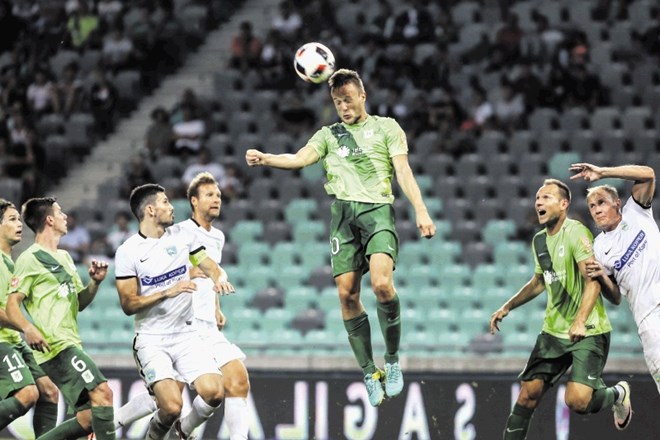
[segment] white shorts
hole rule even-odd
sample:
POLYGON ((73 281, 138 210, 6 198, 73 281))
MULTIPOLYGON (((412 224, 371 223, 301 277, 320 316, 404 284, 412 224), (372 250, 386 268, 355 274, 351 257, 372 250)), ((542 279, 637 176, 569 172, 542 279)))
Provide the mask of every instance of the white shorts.
POLYGON ((643 319, 638 328, 639 335, 643 349, 646 363, 650 373, 656 384, 660 394, 660 339, 657 338, 660 333, 660 306, 658 306, 647 316, 643 319))
POLYGON ((214 358, 206 347, 197 331, 165 335, 137 334, 134 340, 133 351, 138 370, 148 387, 161 380, 170 379, 182 381, 193 387, 193 383, 196 379, 205 374, 221 374, 214 358))
POLYGON ((234 360, 245 360, 246 356, 242 350, 236 345, 230 342, 226 337, 223 332, 219 331, 214 323, 195 319, 195 325, 198 331, 206 349, 211 353, 215 360, 217 366, 221 367, 234 360))

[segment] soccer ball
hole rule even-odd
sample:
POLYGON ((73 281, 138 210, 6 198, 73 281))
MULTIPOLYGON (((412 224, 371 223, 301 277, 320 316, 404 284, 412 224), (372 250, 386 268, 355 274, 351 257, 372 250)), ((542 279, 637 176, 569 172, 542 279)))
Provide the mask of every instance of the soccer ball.
POLYGON ((294 59, 294 67, 297 74, 305 81, 318 84, 328 80, 335 69, 335 59, 333 54, 328 47, 317 42, 310 42, 300 47, 296 52, 294 59))

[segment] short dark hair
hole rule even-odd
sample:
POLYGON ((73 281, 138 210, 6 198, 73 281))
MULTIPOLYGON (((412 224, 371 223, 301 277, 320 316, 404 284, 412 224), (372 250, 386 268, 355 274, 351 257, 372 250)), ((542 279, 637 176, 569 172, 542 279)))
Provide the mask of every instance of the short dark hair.
POLYGON ((348 69, 339 69, 332 75, 328 81, 331 92, 344 86, 352 82, 361 92, 365 91, 363 83, 358 73, 355 71, 348 69))
POLYGON ((54 197, 43 197, 39 198, 31 198, 24 203, 22 207, 22 216, 26 225, 36 234, 44 230, 46 217, 53 214, 53 206, 58 200, 54 197))
POLYGON ((165 193, 165 188, 160 185, 151 183, 138 186, 133 189, 130 195, 129 204, 132 212, 139 222, 144 218, 144 210, 146 205, 153 202, 155 197, 159 193, 165 193))
POLYGON ((4 219, 4 215, 7 209, 12 208, 16 209, 15 205, 11 202, 5 199, 1 198, 0 199, 0 225, 4 219))
POLYGON ((559 191, 561 197, 565 199, 570 203, 571 201, 571 193, 570 189, 567 184, 557 179, 550 178, 544 180, 544 185, 554 185, 558 187, 559 191))

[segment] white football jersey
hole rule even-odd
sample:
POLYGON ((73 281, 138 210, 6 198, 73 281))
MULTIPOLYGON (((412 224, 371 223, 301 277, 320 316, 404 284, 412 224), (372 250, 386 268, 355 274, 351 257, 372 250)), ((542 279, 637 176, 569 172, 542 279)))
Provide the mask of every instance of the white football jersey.
MULTIPOLYGON (((192 219, 188 219, 179 223, 180 227, 192 235, 196 235, 199 242, 205 247, 207 256, 220 265, 222 257, 222 252, 225 242, 225 236, 223 232, 213 226, 209 232, 192 219)), ((212 280, 208 278, 195 278, 194 281, 197 285, 198 289, 193 296, 193 308, 195 318, 216 324, 215 311, 215 306, 217 299, 217 293, 214 289, 214 284, 212 280)))
MULTIPOLYGON (((177 225, 168 228, 163 236, 158 239, 146 237, 139 232, 128 239, 118 249, 115 256, 115 270, 117 279, 137 278, 139 295, 146 296, 165 290, 179 281, 189 279, 189 257, 205 249, 197 239, 198 235, 190 233, 177 225)), ((175 297, 168 298, 144 311, 135 315, 135 333, 154 334, 169 334, 193 331, 192 320, 193 322, 192 297, 196 292, 190 293, 184 292, 175 297)))
POLYGON ((628 298, 630 308, 638 326, 649 313, 660 304, 660 232, 653 216, 652 208, 643 208, 630 196, 622 210, 622 221, 613 231, 600 233, 594 240, 594 253, 596 258, 604 267, 607 274, 614 276, 622 294, 628 298))

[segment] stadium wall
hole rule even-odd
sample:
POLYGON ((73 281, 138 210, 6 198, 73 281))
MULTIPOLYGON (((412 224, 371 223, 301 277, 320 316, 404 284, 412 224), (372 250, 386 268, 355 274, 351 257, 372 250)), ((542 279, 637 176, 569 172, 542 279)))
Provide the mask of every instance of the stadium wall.
MULTIPOLYGON (((252 392, 250 397, 251 421, 250 440, 276 439, 297 440, 390 440, 499 439, 511 405, 518 392, 516 374, 458 373, 432 373, 416 372, 407 374, 405 391, 398 398, 387 401, 378 409, 370 407, 360 375, 354 371, 318 372, 252 370, 251 375, 252 392)), ((608 374, 604 377, 607 383, 614 383, 624 377, 631 383, 633 394, 634 419, 627 431, 619 432, 613 427, 611 411, 607 410, 595 415, 582 416, 571 413, 563 403, 564 381, 549 391, 533 419, 528 438, 538 440, 563 439, 635 440, 660 438, 660 427, 657 423, 658 392, 648 374, 608 374)), ((115 395, 115 405, 120 406, 132 396, 145 391, 143 384, 134 369, 121 368, 104 370, 115 395)), ((220 410, 203 428, 199 439, 229 439, 220 410)), ((29 438, 29 414, 1 433, 10 438, 29 438)), ((144 439, 148 417, 131 425, 121 433, 122 438, 144 439)), ((192 396, 186 391, 185 401, 188 406, 192 396)), ((65 407, 61 402, 61 418, 65 407)))

